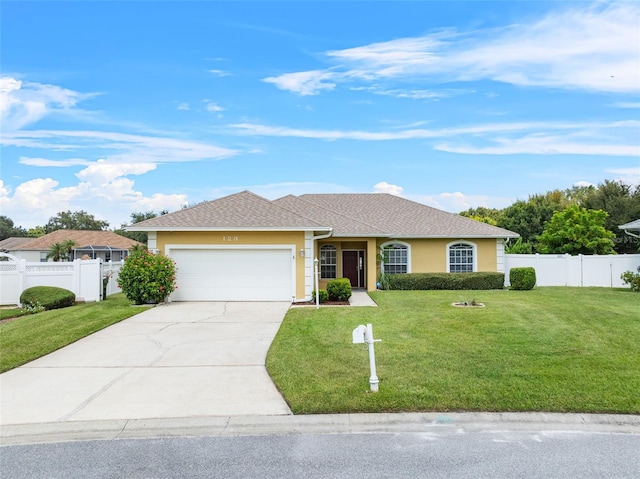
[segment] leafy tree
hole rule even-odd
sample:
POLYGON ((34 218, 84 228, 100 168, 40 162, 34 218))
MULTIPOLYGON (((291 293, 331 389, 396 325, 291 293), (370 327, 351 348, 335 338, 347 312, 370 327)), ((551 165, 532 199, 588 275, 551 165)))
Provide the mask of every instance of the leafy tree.
POLYGON ((615 235, 604 227, 607 216, 607 212, 600 210, 589 210, 576 205, 572 205, 562 211, 556 212, 546 226, 543 233, 538 237, 538 244, 537 248, 540 253, 566 253, 574 255, 581 254, 614 254, 614 241, 615 235))
POLYGON ((32 228, 30 228, 27 232, 27 236, 37 238, 43 236, 47 234, 46 230, 44 226, 36 226, 32 228))
POLYGON ((506 245, 505 250, 506 254, 531 254, 533 249, 531 244, 527 242, 522 242, 522 238, 518 238, 516 242, 506 245))
POLYGON ((535 240, 544 230, 546 224, 552 217, 555 212, 563 210, 569 204, 565 194, 558 190, 554 190, 542 195, 531 195, 527 201, 520 200, 503 210, 501 215, 498 220, 498 226, 519 233, 523 243, 531 243, 535 248, 535 240))
POLYGON ((479 207, 477 208, 470 208, 467 210, 460 213, 460 215, 466 217, 489 224, 496 226, 503 211, 493 208, 479 207))
MULTIPOLYGON (((114 232, 120 235, 134 240, 147 245, 148 239, 148 234, 145 232, 129 232, 124 229, 128 224, 123 223, 120 229, 116 229, 114 232)), ((137 223, 163 215, 169 212, 166 210, 162 210, 159 214, 152 211, 142 212, 134 212, 130 214, 131 220, 131 224, 137 223)))
POLYGON ((584 208, 605 210, 608 214, 604 227, 615 234, 615 250, 619 253, 635 253, 639 247, 636 241, 617 227, 640 218, 640 185, 632 186, 619 181, 604 180, 605 182, 590 190, 582 202, 584 208))
POLYGON ((20 226, 16 227, 13 222, 9 217, 5 216, 0 216, 0 240, 2 240, 11 237, 23 237, 27 236, 26 230, 20 226))
POLYGON ((49 259, 53 259, 54 262, 64 261, 68 261, 74 248, 78 245, 74 240, 67 240, 61 242, 55 243, 52 245, 46 257, 49 259))
POLYGON ((45 227, 47 233, 61 229, 86 230, 105 230, 110 224, 106 221, 98 220, 92 215, 82 210, 74 212, 69 211, 65 212, 60 212, 55 216, 50 218, 45 227))

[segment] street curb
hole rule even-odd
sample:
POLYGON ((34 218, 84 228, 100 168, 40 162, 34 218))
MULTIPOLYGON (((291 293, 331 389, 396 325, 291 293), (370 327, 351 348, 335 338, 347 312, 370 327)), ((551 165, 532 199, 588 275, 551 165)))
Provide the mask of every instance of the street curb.
POLYGON ((640 415, 541 413, 382 413, 370 414, 251 416, 224 416, 122 420, 76 421, 35 424, 2 425, 0 436, 0 446, 43 443, 96 440, 166 438, 171 437, 217 437, 310 434, 335 434, 412 433, 445 434, 510 431, 640 434, 640 415))

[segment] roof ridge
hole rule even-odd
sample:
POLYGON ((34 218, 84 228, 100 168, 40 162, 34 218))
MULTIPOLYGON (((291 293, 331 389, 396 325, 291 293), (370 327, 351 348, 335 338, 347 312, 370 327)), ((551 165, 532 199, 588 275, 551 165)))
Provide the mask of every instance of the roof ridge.
POLYGON ((294 195, 286 195, 291 196, 295 198, 308 204, 311 204, 319 208, 332 214, 341 216, 357 223, 364 226, 371 228, 375 230, 381 234, 387 234, 387 232, 380 230, 377 226, 361 221, 341 212, 337 212, 322 205, 294 195))

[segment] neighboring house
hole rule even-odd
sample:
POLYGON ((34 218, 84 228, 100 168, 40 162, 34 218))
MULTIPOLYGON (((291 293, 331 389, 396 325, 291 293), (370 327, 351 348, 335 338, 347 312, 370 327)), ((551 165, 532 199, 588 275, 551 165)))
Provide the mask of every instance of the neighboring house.
POLYGON ((618 228, 624 231, 628 235, 636 238, 640 238, 640 219, 618 226, 618 228))
POLYGON ((45 262, 51 260, 46 258, 53 244, 69 240, 73 240, 77 245, 72 252, 70 259, 73 260, 78 258, 101 259, 105 261, 122 261, 128 254, 130 248, 141 243, 110 231, 92 230, 77 230, 61 229, 37 238, 10 238, 0 241, 0 251, 11 254, 19 259, 23 259, 29 262, 45 262))
POLYGON ((170 298, 177 301, 244 300, 271 300, 306 301, 310 299, 314 287, 314 259, 318 258, 321 290, 333 278, 348 277, 353 287, 375 290, 380 253, 384 252, 386 273, 434 272, 503 271, 504 240, 519 237, 516 233, 388 194, 313 194, 285 197, 272 201, 245 191, 134 224, 126 230, 148 232, 149 248, 171 257, 176 262, 178 288, 170 298))

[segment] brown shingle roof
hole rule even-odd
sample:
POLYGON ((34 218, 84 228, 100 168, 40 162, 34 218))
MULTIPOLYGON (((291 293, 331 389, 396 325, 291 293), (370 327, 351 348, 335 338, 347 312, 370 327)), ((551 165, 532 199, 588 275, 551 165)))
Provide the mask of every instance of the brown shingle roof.
POLYGON ((78 230, 60 229, 30 241, 13 250, 49 250, 53 244, 70 240, 76 241, 76 248, 81 248, 91 246, 107 246, 118 249, 129 249, 133 246, 141 243, 110 231, 92 230, 78 230))
POLYGON ((135 224, 126 229, 133 231, 220 229, 249 229, 264 230, 275 229, 327 230, 332 227, 334 236, 419 237, 518 237, 516 233, 395 196, 381 193, 363 194, 310 194, 297 197, 291 195, 271 201, 247 191, 235 194, 135 224))
POLYGON ((447 212, 396 196, 383 193, 371 193, 369 194, 313 194, 303 195, 299 198, 324 207, 329 210, 336 211, 370 225, 377 230, 385 231, 387 235, 397 237, 518 237, 516 233, 480 222, 452 213, 447 212))
POLYGON ((326 229, 324 225, 305 217, 299 215, 249 191, 243 191, 231 195, 151 219, 130 226, 126 229, 132 231, 140 230, 145 231, 159 229, 290 229, 304 230, 326 229))
POLYGON ((19 249, 23 245, 33 240, 35 238, 27 237, 10 237, 0 241, 0 251, 13 251, 19 249))
POLYGON ((373 226, 360 221, 351 217, 346 216, 335 210, 328 209, 322 206, 293 195, 289 195, 273 201, 279 205, 301 215, 305 215, 312 218, 321 223, 331 225, 334 236, 346 235, 353 236, 380 236, 385 234, 385 232, 373 226))

